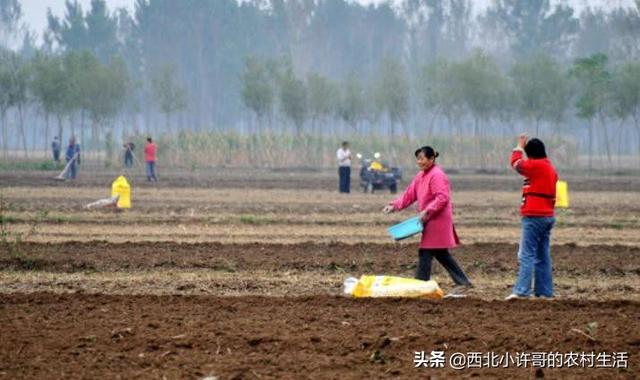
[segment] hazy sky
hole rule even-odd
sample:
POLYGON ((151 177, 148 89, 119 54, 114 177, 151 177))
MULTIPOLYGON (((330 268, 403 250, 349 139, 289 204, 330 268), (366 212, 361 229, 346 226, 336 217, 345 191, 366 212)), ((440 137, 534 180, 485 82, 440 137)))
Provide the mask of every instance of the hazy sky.
MULTIPOLYGON (((47 8, 51 8, 53 14, 62 17, 65 11, 65 0, 20 0, 23 11, 23 21, 29 25, 30 29, 35 31, 40 37, 44 28, 46 27, 46 18, 47 8)), ((634 0, 552 0, 552 3, 562 2, 566 2, 570 4, 578 10, 583 9, 586 5, 597 6, 601 6, 605 5, 612 6, 632 6, 634 0)), ((133 11, 135 0, 106 0, 107 5, 110 10, 121 7, 125 7, 133 11)), ((471 0, 475 7, 483 8, 492 1, 490 0, 471 0)), ((78 0, 84 11, 88 10, 90 7, 91 0, 78 0)), ((353 0, 365 4, 382 2, 385 0, 353 0)))
MULTIPOLYGON (((31 29, 35 31, 38 35, 40 37, 47 24, 46 16, 48 8, 51 8, 53 14, 58 16, 63 17, 65 12, 65 0, 19 0, 23 11, 23 22, 27 23, 31 29)), ((116 8, 125 7, 133 11, 135 0, 106 0, 107 6, 110 11, 116 8)), ((78 0, 82 7, 83 11, 90 9, 91 0, 78 0)))

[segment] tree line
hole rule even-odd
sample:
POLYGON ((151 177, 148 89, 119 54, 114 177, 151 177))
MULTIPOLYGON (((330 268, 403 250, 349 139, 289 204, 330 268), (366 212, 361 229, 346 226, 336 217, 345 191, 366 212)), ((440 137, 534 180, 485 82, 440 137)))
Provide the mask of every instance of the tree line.
POLYGON ((578 16, 570 6, 542 1, 497 0, 479 13, 468 0, 410 0, 366 6, 342 0, 197 1, 137 0, 133 14, 124 9, 109 10, 104 0, 93 0, 86 12, 76 1, 68 1, 62 19, 50 13, 40 41, 20 24, 20 1, 7 0, 0 3, 0 37, 22 36, 20 45, 0 51, 0 106, 4 152, 17 143, 26 151, 37 143, 44 147, 51 135, 78 134, 83 143, 97 146, 107 136, 208 130, 250 133, 278 132, 300 134, 385 134, 391 139, 410 139, 416 136, 472 136, 474 152, 482 156, 488 149, 481 143, 485 137, 506 135, 526 127, 531 133, 562 135, 577 139, 590 153, 605 154, 609 163, 618 155, 640 148, 640 129, 638 125, 640 1, 635 8, 585 9, 578 16))

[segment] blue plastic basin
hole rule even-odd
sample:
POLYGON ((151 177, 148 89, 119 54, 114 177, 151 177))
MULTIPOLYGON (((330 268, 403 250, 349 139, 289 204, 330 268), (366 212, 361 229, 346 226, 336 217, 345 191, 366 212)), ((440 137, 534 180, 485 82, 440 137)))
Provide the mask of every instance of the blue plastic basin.
POLYGON ((419 216, 417 216, 406 220, 389 228, 388 227, 388 232, 394 240, 401 240, 412 236, 422 232, 423 230, 423 225, 421 221, 419 216))

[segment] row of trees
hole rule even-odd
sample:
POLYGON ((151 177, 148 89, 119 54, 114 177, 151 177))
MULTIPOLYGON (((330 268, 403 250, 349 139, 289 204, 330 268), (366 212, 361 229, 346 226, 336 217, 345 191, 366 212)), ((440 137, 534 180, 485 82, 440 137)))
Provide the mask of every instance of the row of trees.
POLYGON ((474 10, 469 0, 410 0, 366 6, 345 0, 295 0, 205 1, 137 0, 133 15, 124 9, 109 10, 104 0, 92 0, 90 9, 85 12, 76 0, 66 0, 66 14, 61 18, 50 13, 41 44, 20 22, 20 0, 1 0, 0 5, 0 37, 4 42, 23 33, 22 43, 17 49, 0 51, 0 105, 3 148, 20 143, 25 150, 50 139, 50 116, 57 122, 57 134, 77 133, 85 146, 98 146, 99 136, 147 132, 155 134, 195 130, 270 132, 304 134, 384 133, 392 139, 440 135, 473 137, 476 155, 489 151, 482 139, 513 133, 524 128, 537 134, 560 133, 583 139, 590 152, 605 153, 610 157, 637 147, 629 141, 633 128, 637 129, 638 64, 640 57, 640 0, 635 8, 585 9, 579 16, 565 3, 552 4, 547 0, 494 0, 485 10, 474 10), (90 131, 91 140, 85 140, 85 130, 90 131))
POLYGON ((565 66, 545 55, 538 55, 517 62, 506 70, 502 70, 493 58, 479 51, 473 55, 460 61, 439 60, 433 63, 421 66, 419 73, 413 78, 399 61, 388 58, 379 63, 377 74, 369 82, 363 82, 352 76, 340 81, 334 81, 318 73, 311 73, 304 77, 297 77, 289 64, 247 58, 242 76, 242 99, 247 108, 251 109, 255 118, 254 126, 269 128, 279 116, 285 116, 299 135, 306 124, 312 134, 342 122, 353 133, 363 132, 363 128, 385 124, 390 140, 400 136, 408 140, 418 134, 432 135, 435 131, 453 136, 465 134, 474 136, 478 141, 476 154, 482 154, 479 142, 483 134, 501 132, 487 125, 503 127, 505 134, 515 134, 518 128, 525 128, 540 136, 542 125, 557 133, 575 116, 584 120, 588 134, 588 151, 593 152, 594 128, 600 130, 604 135, 602 139, 609 163, 612 159, 610 130, 613 123, 619 135, 626 126, 633 125, 638 135, 638 146, 640 150, 640 61, 632 61, 610 68, 607 56, 602 54, 575 60, 571 66, 565 66), (412 119, 419 125, 416 129, 411 125, 412 119))
MULTIPOLYGON (((248 55, 272 60, 287 57, 298 76, 312 71, 335 80, 351 76, 361 81, 367 81, 379 74, 378 63, 388 57, 396 57, 412 77, 419 73, 421 65, 441 60, 462 60, 478 49, 497 59, 497 64, 504 67, 537 54, 544 54, 563 64, 569 64, 576 58, 604 52, 614 63, 640 58, 640 0, 638 8, 584 9, 580 15, 562 2, 552 5, 550 0, 494 0, 484 9, 474 9, 471 0, 405 0, 366 5, 346 0, 251 0, 247 1, 225 0, 207 1, 137 0, 133 14, 124 9, 109 10, 104 0, 92 0, 90 9, 84 10, 76 0, 66 0, 66 13, 62 18, 49 13, 47 29, 42 32, 42 45, 37 47, 32 33, 26 33, 21 49, 26 52, 42 49, 48 52, 89 50, 105 65, 117 54, 124 60, 133 78, 143 78, 135 99, 139 110, 152 114, 155 100, 151 95, 150 73, 164 71, 157 66, 173 67, 175 76, 184 87, 189 99, 188 113, 184 121, 190 128, 217 127, 245 122, 241 78, 244 60, 248 55)), ((16 32, 20 30, 19 12, 8 12, 19 8, 19 0, 4 0, 8 22, 2 25, 14 25, 16 32)), ((146 121, 150 126, 154 117, 146 117, 146 121)))
MULTIPOLYGON (((389 58, 379 62, 377 75, 366 83, 353 75, 338 82, 315 72, 299 78, 289 61, 258 60, 252 57, 247 58, 242 76, 242 100, 253 115, 249 132, 260 133, 286 130, 286 125, 292 125, 294 134, 372 133, 384 126, 389 139, 403 138, 407 141, 416 136, 432 136, 437 133, 452 136, 470 135, 476 139, 476 155, 482 156, 481 138, 492 135, 509 135, 525 128, 540 136, 542 126, 557 135, 576 116, 584 121, 588 134, 588 151, 592 153, 595 131, 599 131, 608 160, 612 160, 611 134, 617 135, 619 144, 624 128, 633 126, 640 140, 640 62, 634 61, 611 67, 606 56, 601 54, 577 60, 567 67, 542 54, 516 63, 504 71, 490 56, 479 51, 460 61, 439 60, 422 66, 417 76, 412 78, 399 61, 389 58)), ((39 53, 27 60, 15 52, 0 51, 0 121, 2 125, 2 145, 6 154, 9 140, 8 113, 13 112, 24 152, 29 150, 24 113, 39 113, 44 121, 41 135, 47 145, 50 137, 50 117, 57 121, 57 135, 63 137, 65 124, 85 142, 85 129, 90 128, 90 146, 96 146, 101 130, 113 134, 114 121, 128 112, 135 112, 127 102, 134 92, 136 81, 132 80, 123 61, 116 58, 104 65, 89 51, 47 55, 39 53)), ((165 132, 172 133, 170 117, 187 106, 184 89, 176 82, 173 67, 165 66, 148 79, 157 106, 166 116, 165 132)), ((38 129, 33 125, 34 140, 38 129)))
MULTIPOLYGON (((43 137, 45 150, 51 138, 50 118, 58 122, 56 136, 65 137, 65 124, 71 128, 69 135, 77 135, 83 143, 87 141, 84 133, 89 128, 91 137, 89 147, 97 147, 100 134, 107 131, 113 135, 114 121, 127 112, 135 112, 127 102, 133 95, 137 82, 132 79, 123 60, 116 56, 104 65, 91 51, 71 51, 61 54, 48 54, 39 52, 28 59, 18 53, 2 49, 0 53, 0 122, 3 151, 7 154, 10 132, 8 114, 15 116, 13 125, 17 127, 23 150, 28 153, 28 141, 25 120, 28 113, 34 138, 43 137), (43 122, 42 135, 38 136, 37 115, 41 116, 43 122)), ((149 79, 151 95, 160 110, 167 115, 167 119, 173 113, 186 107, 184 89, 177 84, 171 67, 161 66, 158 71, 152 72, 149 79)))

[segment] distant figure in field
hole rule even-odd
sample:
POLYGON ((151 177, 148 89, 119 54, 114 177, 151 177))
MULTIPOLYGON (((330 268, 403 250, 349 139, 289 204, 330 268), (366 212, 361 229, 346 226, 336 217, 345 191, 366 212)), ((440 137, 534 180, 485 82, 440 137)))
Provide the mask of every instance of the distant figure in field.
POLYGON ((66 173, 66 179, 75 179, 77 175, 78 164, 80 166, 80 144, 76 143, 75 137, 71 137, 65 153, 65 159, 69 167, 66 173))
POLYGON ((542 141, 536 138, 529 140, 526 134, 520 134, 517 146, 512 152, 510 161, 512 168, 525 178, 522 193, 522 201, 520 211, 522 218, 522 234, 518 252, 519 270, 517 280, 513 287, 512 294, 506 297, 507 300, 530 297, 532 277, 534 277, 534 293, 536 297, 550 298, 554 295, 552 275, 552 261, 550 251, 550 241, 551 231, 555 222, 554 212, 556 192, 557 172, 551 161, 547 157, 545 147, 542 141), (525 152, 527 158, 522 157, 525 152))
POLYGON ((350 187, 351 165, 351 153, 349 149, 349 144, 347 141, 343 141, 340 148, 337 150, 336 154, 338 162, 339 176, 339 193, 350 193, 350 187))
POLYGON ((51 146, 53 156, 53 160, 57 163, 60 162, 61 143, 58 137, 58 136, 54 136, 51 146))
POLYGON ((127 142, 123 146, 125 150, 124 155, 124 164, 126 168, 130 168, 133 166, 133 162, 134 158, 133 153, 135 146, 132 142, 127 142))
POLYGON ((156 144, 154 144, 151 137, 148 137, 144 148, 146 167, 146 171, 147 179, 150 183, 151 181, 158 182, 155 174, 156 152, 156 144))

